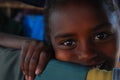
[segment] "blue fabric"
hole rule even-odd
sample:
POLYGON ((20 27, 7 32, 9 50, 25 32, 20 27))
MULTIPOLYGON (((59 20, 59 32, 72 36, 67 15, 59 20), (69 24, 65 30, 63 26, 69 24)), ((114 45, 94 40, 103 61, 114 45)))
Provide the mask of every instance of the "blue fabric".
POLYGON ((113 68, 113 79, 111 80, 120 80, 120 68, 113 68))
POLYGON ((48 64, 44 71, 41 75, 37 76, 36 76, 35 80, 86 80, 87 73, 89 69, 89 67, 87 67, 77 64, 64 62, 53 59, 48 63, 48 64))
POLYGON ((24 36, 30 37, 36 39, 40 40, 44 40, 43 36, 44 32, 44 20, 42 19, 44 19, 43 15, 26 15, 23 20, 24 32, 24 36))

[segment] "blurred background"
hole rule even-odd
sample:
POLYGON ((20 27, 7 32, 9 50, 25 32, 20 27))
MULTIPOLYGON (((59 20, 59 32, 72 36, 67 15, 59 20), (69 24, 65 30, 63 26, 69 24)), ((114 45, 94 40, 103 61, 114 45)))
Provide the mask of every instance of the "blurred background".
POLYGON ((0 32, 3 32, 17 35, 30 37, 35 39, 42 40, 43 40, 44 28, 44 21, 43 12, 44 8, 45 0, 0 0, 0 32))
MULTIPOLYGON (((29 37, 40 40, 44 40, 43 36, 44 32, 44 18, 43 13, 45 2, 45 0, 0 0, 0 32, 3 32, 17 35, 29 37)), ((120 8, 120 0, 115 0, 115 1, 118 5, 120 8)), ((111 4, 112 7, 111 1, 113 0, 105 0, 106 2, 111 4)))

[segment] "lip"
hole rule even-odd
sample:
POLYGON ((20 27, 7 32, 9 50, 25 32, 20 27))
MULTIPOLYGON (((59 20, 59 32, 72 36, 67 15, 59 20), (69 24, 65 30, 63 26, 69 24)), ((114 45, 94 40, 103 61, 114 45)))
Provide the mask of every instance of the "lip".
POLYGON ((108 63, 107 60, 103 60, 105 61, 102 61, 98 63, 94 61, 93 63, 91 62, 92 63, 85 65, 92 68, 96 68, 101 69, 108 70, 108 71, 113 69, 113 65, 112 67, 111 64, 108 63))
POLYGON ((97 60, 88 61, 83 63, 87 63, 84 65, 89 66, 93 66, 94 67, 99 66, 104 63, 105 63, 106 60, 96 59, 97 60))
POLYGON ((94 58, 90 59, 86 60, 87 59, 78 59, 80 60, 76 59, 70 59, 72 60, 68 62, 70 62, 77 63, 85 66, 92 67, 98 66, 106 62, 106 61, 105 57, 104 59, 102 58, 97 58, 99 57, 96 58, 92 59, 94 58))

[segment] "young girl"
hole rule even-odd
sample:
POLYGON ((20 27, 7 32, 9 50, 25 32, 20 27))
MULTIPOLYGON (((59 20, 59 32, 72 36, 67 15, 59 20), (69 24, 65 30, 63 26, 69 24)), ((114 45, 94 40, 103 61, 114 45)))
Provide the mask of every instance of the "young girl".
POLYGON ((88 66, 92 66, 96 67, 97 66, 102 69, 105 69, 110 70, 113 68, 116 50, 116 35, 115 31, 116 23, 112 22, 111 20, 112 20, 111 16, 114 15, 114 10, 110 9, 106 5, 103 1, 99 0, 50 0, 52 1, 48 1, 48 3, 46 7, 46 13, 45 17, 46 23, 46 29, 45 33, 46 39, 46 44, 47 42, 48 46, 52 46, 54 53, 55 58, 62 61, 71 62, 80 64, 88 66))
MULTIPOLYGON (((45 16, 45 25, 46 23, 45 30, 45 41, 46 45, 52 47, 53 49, 53 56, 57 59, 61 61, 70 62, 80 64, 87 66, 100 68, 101 69, 112 70, 113 66, 114 66, 114 62, 117 49, 116 28, 118 27, 117 18, 115 12, 115 10, 102 0, 48 0, 47 2, 45 16)), ((105 78, 104 76, 103 80, 105 78)))
MULTIPOLYGON (((46 27, 45 32, 45 45, 50 48, 55 58, 62 61, 76 63, 92 67, 97 67, 101 69, 105 69, 110 70, 113 68, 114 64, 115 57, 117 49, 116 36, 116 30, 115 30, 117 22, 114 20, 116 20, 116 16, 114 12, 114 9, 112 9, 105 3, 101 0, 48 0, 47 3, 46 8, 45 21, 46 27), (114 16, 114 17, 111 16, 115 15, 114 16)), ((37 66, 35 65, 30 67, 29 65, 34 62, 37 62, 39 53, 35 54, 34 50, 31 50, 31 52, 27 52, 26 49, 28 50, 29 49, 25 46, 22 52, 23 52, 23 56, 27 56, 27 58, 24 57, 22 62, 23 62, 27 63, 22 65, 23 72, 24 70, 26 77, 27 75, 26 80, 33 80, 34 73, 37 66), (31 56, 33 59, 32 63, 30 60, 31 56), (36 60, 35 56, 37 56, 36 60)), ((45 63, 41 61, 41 64, 45 64, 45 63)), ((41 71, 36 71, 37 74, 41 71)), ((44 60, 47 61, 47 58, 44 60)), ((33 47, 29 48, 32 49, 32 48, 33 47)))
POLYGON ((49 46, 53 48, 53 53, 55 58, 62 61, 76 63, 81 64, 86 66, 97 67, 101 69, 112 70, 113 66, 114 66, 114 62, 117 49, 116 32, 115 28, 118 27, 117 18, 115 12, 115 10, 101 0, 48 0, 47 2, 45 16, 46 28, 45 38, 45 43, 49 46))

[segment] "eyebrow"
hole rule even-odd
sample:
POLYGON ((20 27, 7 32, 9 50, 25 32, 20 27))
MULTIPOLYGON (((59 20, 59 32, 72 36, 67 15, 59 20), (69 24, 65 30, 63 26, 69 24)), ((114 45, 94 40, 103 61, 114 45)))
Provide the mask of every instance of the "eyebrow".
POLYGON ((76 34, 63 33, 65 34, 59 34, 55 36, 55 40, 57 38, 62 38, 71 37, 75 35, 76 34))
POLYGON ((95 28, 93 28, 93 31, 99 30, 104 28, 108 28, 111 27, 111 23, 107 22, 103 22, 105 23, 95 26, 95 28))
MULTIPOLYGON (((106 25, 106 28, 110 28, 108 27, 111 26, 111 23, 107 22, 104 23, 96 26, 95 27, 94 29, 93 27, 93 31, 99 30, 105 28, 106 25)), ((55 39, 58 38, 63 38, 75 36, 75 34, 64 33, 62 34, 55 35, 55 39)))

